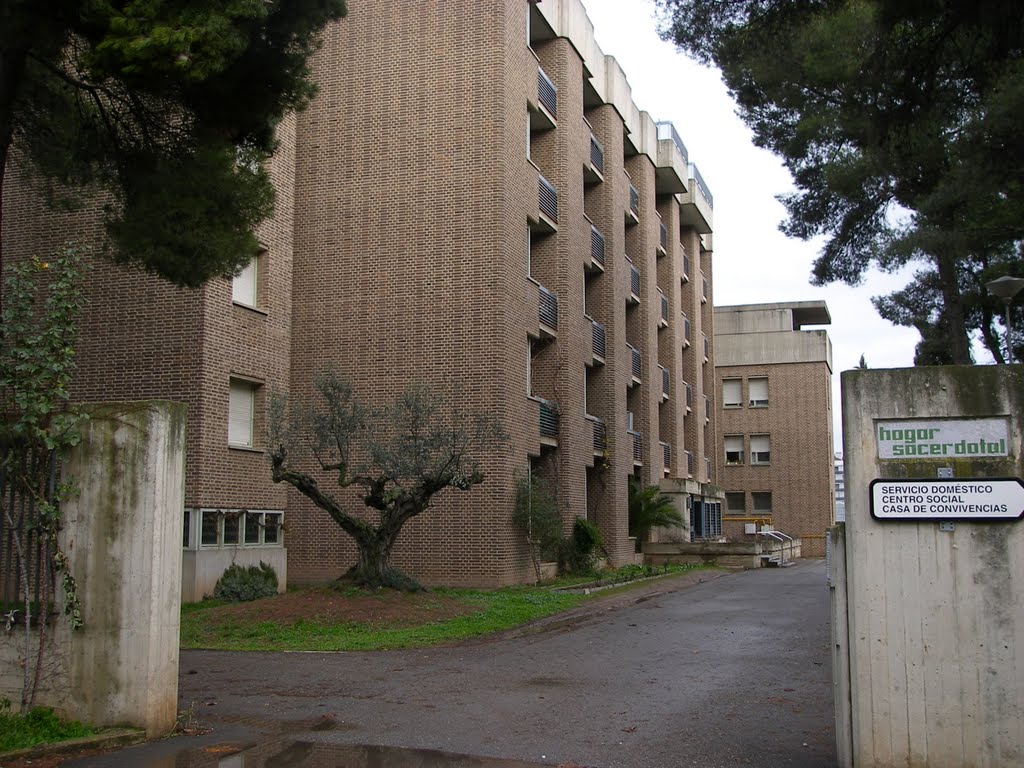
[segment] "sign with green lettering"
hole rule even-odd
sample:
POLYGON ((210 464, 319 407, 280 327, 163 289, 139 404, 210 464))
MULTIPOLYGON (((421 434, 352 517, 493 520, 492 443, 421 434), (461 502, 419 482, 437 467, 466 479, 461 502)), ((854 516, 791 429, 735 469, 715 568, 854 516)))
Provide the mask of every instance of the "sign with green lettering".
POLYGON ((974 419, 936 419, 880 420, 875 422, 875 432, 879 459, 888 460, 1008 457, 1009 428, 1008 421, 1005 417, 974 419))

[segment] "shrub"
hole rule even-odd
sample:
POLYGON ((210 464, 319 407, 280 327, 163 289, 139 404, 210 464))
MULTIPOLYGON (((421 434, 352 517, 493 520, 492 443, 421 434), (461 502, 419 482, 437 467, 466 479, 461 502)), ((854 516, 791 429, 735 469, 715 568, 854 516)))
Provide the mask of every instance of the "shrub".
POLYGON ((574 522, 571 536, 564 540, 559 555, 559 570, 564 573, 585 574, 592 572, 598 555, 603 546, 601 535, 595 524, 588 520, 577 517, 574 522))
POLYGON ((213 598, 232 602, 244 602, 277 595, 278 579, 273 567, 262 561, 257 566, 241 566, 237 564, 233 564, 226 569, 214 588, 213 598))

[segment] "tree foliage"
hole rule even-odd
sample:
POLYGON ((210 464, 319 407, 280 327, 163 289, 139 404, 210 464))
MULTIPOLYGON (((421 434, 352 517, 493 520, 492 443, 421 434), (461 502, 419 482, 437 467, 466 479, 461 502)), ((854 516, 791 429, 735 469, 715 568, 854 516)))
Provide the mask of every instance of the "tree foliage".
POLYGON ((969 259, 988 261, 992 279, 1012 268, 1024 230, 1024 137, 1018 127, 1024 111, 1024 17, 1014 0, 945 0, 928 4, 906 0, 658 0, 664 14, 663 34, 700 61, 717 64, 757 144, 778 153, 794 177, 796 192, 781 197, 790 217, 781 227, 788 234, 806 239, 825 234, 827 240, 813 267, 813 283, 857 282, 870 265, 892 270, 917 259, 928 264, 913 291, 931 294, 929 317, 921 343, 931 350, 944 346, 951 362, 971 362, 968 335, 972 320, 961 272, 969 259))
POLYGON ((349 573, 356 583, 371 586, 391 586, 409 582, 389 567, 392 550, 405 523, 426 511, 436 496, 447 489, 468 490, 485 480, 474 451, 503 437, 500 428, 489 418, 443 408, 440 398, 423 385, 412 386, 400 395, 389 409, 373 410, 358 401, 350 384, 335 371, 328 368, 314 380, 314 401, 291 409, 281 396, 272 400, 268 456, 274 482, 287 482, 307 497, 353 539, 358 549, 358 561, 349 573), (323 488, 314 474, 301 468, 301 461, 312 461, 317 474, 332 477, 339 488, 359 488, 364 505, 376 514, 375 521, 346 509, 343 500, 323 488))
POLYGON ((199 3, 188 0, 6 0, 0 9, 0 182, 14 143, 34 170, 64 194, 85 186, 110 193, 105 218, 112 259, 151 271, 183 286, 195 286, 216 275, 230 276, 254 254, 258 245, 252 229, 273 211, 273 190, 262 163, 274 149, 276 125, 287 112, 305 107, 315 90, 307 63, 325 23, 345 15, 345 0, 215 0, 199 3))

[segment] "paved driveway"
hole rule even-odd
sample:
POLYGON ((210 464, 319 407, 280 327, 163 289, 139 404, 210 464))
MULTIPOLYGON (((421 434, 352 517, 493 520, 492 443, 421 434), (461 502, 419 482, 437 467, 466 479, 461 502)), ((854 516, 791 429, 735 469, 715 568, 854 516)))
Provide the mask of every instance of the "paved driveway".
POLYGON ((602 768, 666 766, 740 766, 826 768, 835 767, 832 711, 827 589, 823 562, 810 560, 791 568, 736 572, 613 610, 595 612, 575 623, 535 634, 450 648, 372 653, 302 654, 183 652, 180 700, 224 734, 261 728, 292 730, 303 738, 322 742, 409 747, 547 763, 571 763, 602 768), (316 730, 308 724, 321 717, 316 730))

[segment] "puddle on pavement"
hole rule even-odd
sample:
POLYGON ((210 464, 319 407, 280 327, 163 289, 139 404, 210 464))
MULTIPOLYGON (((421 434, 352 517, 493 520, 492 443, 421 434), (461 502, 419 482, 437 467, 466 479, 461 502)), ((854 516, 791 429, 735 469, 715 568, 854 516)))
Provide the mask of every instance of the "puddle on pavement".
MULTIPOLYGON (((551 764, 528 762, 453 754, 440 751, 363 745, 343 745, 313 741, 281 739, 244 747, 237 744, 216 744, 176 755, 168 765, 174 768, 544 768, 551 768, 551 764)), ((161 768, 162 764, 155 765, 151 768, 161 768)))

